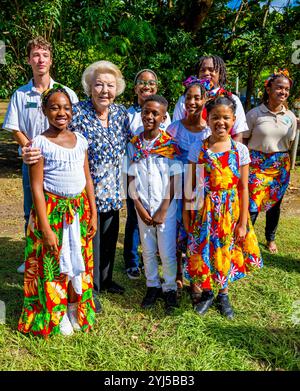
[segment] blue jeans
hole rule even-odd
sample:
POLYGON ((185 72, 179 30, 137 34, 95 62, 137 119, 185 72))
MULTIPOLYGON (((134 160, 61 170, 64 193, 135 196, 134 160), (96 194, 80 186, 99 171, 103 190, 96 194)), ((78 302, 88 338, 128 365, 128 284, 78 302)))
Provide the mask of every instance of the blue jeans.
POLYGON ((24 213, 25 225, 25 236, 27 235, 26 234, 29 218, 31 208, 33 203, 31 190, 30 186, 29 173, 28 167, 27 165, 23 163, 22 166, 22 174, 23 194, 24 199, 23 204, 24 213))
POLYGON ((139 267, 139 259, 138 248, 140 241, 139 231, 138 224, 137 216, 133 200, 127 195, 126 203, 127 207, 127 218, 125 227, 124 250, 123 254, 125 265, 126 270, 133 268, 134 269, 139 267))

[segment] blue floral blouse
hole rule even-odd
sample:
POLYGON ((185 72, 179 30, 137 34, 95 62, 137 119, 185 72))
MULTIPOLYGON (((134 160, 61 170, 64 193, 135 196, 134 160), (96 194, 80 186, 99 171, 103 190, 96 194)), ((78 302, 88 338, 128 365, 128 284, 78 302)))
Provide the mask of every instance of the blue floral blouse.
POLYGON ((97 116, 91 99, 79 102, 73 105, 73 119, 70 125, 70 130, 82 133, 88 141, 88 157, 91 174, 94 183, 96 203, 98 212, 107 212, 113 210, 119 210, 122 206, 122 176, 122 165, 127 143, 131 138, 128 115, 126 109, 123 105, 113 104, 109 105, 108 128, 103 127, 100 120, 97 116))

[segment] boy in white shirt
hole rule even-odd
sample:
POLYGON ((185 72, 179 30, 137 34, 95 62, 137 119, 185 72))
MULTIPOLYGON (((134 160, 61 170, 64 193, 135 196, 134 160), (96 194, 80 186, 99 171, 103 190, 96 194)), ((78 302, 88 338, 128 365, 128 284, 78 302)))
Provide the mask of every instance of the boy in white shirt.
POLYGON ((137 212, 147 286, 147 292, 141 304, 142 308, 151 308, 159 297, 164 297, 166 313, 170 313, 177 306, 176 261, 176 200, 174 199, 175 175, 181 173, 182 169, 180 163, 173 158, 180 153, 177 145, 171 136, 160 129, 160 124, 165 122, 168 103, 162 96, 152 95, 145 100, 142 110, 142 119, 144 130, 141 134, 134 137, 128 145, 128 153, 130 164, 128 172, 129 178, 129 194, 134 201, 135 207, 137 212), (161 284, 159 275, 157 253, 158 249, 162 265, 164 282, 161 284))

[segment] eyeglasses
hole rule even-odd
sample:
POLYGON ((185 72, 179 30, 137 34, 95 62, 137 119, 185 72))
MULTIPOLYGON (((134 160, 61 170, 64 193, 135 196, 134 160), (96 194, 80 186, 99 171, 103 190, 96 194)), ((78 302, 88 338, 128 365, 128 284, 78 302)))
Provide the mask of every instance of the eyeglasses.
POLYGON ((138 79, 136 82, 136 85, 143 86, 145 86, 150 85, 148 86, 153 87, 157 85, 157 82, 155 80, 151 80, 145 81, 147 80, 142 80, 138 79))

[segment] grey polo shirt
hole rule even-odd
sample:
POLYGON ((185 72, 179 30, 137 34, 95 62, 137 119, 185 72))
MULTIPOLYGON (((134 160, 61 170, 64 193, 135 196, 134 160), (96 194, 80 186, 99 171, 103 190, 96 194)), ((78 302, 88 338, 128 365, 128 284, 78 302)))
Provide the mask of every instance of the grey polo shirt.
POLYGON ((283 106, 279 112, 275 113, 271 111, 263 104, 249 111, 246 115, 249 130, 243 133, 243 137, 249 139, 248 144, 248 148, 254 150, 266 153, 284 152, 289 151, 296 135, 297 124, 297 120, 294 114, 283 106))

